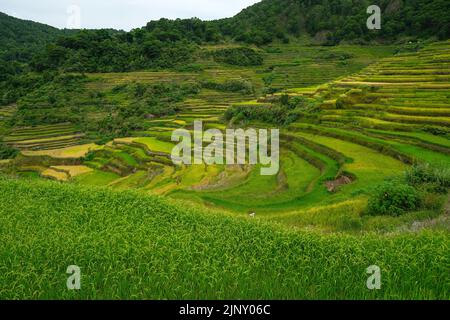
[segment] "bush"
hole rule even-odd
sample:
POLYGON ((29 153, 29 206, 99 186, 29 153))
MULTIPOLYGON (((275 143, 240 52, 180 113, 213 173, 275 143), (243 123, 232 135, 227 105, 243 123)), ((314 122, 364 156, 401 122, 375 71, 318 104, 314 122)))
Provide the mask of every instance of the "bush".
POLYGON ((398 216, 410 211, 418 209, 421 204, 421 198, 419 192, 413 187, 404 183, 396 181, 388 181, 376 188, 375 191, 369 200, 368 209, 368 215, 383 215, 398 216))
POLYGON ((300 115, 294 111, 289 111, 286 107, 279 105, 269 105, 265 106, 250 107, 246 106, 234 106, 227 109, 223 117, 224 121, 230 121, 235 124, 238 123, 247 123, 250 121, 259 121, 276 125, 284 126, 294 122, 298 119, 300 115))
POLYGON ((345 108, 345 103, 342 98, 338 98, 336 101, 335 105, 336 107, 336 109, 341 110, 345 108))
POLYGON ((434 167, 427 163, 421 163, 414 165, 406 171, 405 176, 407 182, 411 185, 415 186, 423 184, 426 184, 434 186, 435 191, 446 193, 450 187, 450 167, 434 167))
POLYGON ((204 88, 209 89, 226 92, 239 92, 245 94, 250 94, 254 92, 253 84, 249 81, 236 79, 231 79, 233 80, 226 80, 225 82, 221 83, 217 83, 213 81, 203 81, 200 85, 204 88))
POLYGON ((342 52, 325 52, 323 53, 318 55, 317 58, 319 60, 338 60, 343 61, 348 60, 354 57, 354 55, 350 53, 342 52))
POLYGON ((445 201, 446 197, 443 197, 442 195, 430 192, 423 192, 422 199, 422 207, 426 209, 431 210, 435 212, 439 212, 443 205, 445 201))
POLYGON ((263 64, 263 58, 261 54, 254 50, 250 48, 242 47, 237 48, 232 48, 217 50, 212 53, 215 61, 220 63, 224 63, 232 65, 243 66, 258 66, 263 64))
POLYGON ((175 67, 175 70, 179 72, 200 72, 204 70, 204 66, 200 64, 192 63, 187 65, 182 65, 175 67))
POLYGON ((425 126, 423 129, 423 131, 429 133, 433 135, 440 136, 450 136, 450 129, 442 127, 432 126, 425 126))
POLYGON ((281 126, 286 126, 296 121, 301 118, 305 119, 316 120, 320 109, 314 100, 301 97, 290 97, 285 94, 279 97, 276 102, 266 105, 260 105, 256 106, 250 105, 241 105, 233 106, 227 109, 223 117, 223 120, 228 121, 232 121, 232 123, 247 123, 250 121, 258 121, 281 126))
POLYGON ((320 112, 321 110, 317 101, 313 99, 309 99, 301 96, 295 96, 288 99, 288 108, 291 110, 297 109, 307 114, 315 114, 320 112))
POLYGON ((423 47, 420 43, 411 41, 408 43, 406 43, 397 47, 395 51, 396 54, 404 53, 417 52, 423 48, 423 47))
POLYGON ((0 160, 9 159, 15 158, 15 157, 19 152, 18 150, 10 147, 7 144, 0 142, 0 160))

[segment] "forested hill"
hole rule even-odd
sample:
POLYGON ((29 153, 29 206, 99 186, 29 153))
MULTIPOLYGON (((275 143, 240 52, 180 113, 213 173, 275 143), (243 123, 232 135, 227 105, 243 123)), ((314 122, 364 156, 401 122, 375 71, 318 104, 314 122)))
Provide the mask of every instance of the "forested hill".
POLYGON ((0 55, 2 56, 7 60, 14 60, 18 58, 20 60, 25 60, 30 57, 27 55, 37 47, 40 47, 45 44, 55 40, 58 37, 68 33, 68 32, 40 23, 18 19, 0 12, 0 55))
POLYGON ((376 1, 368 0, 263 0, 258 3, 245 9, 235 17, 208 22, 203 22, 197 19, 181 20, 172 21, 165 19, 149 22, 145 30, 152 32, 156 30, 160 32, 170 33, 172 37, 184 36, 197 41, 214 41, 226 39, 261 45, 269 43, 277 39, 287 41, 288 37, 304 35, 321 38, 330 44, 336 44, 343 40, 362 42, 367 42, 372 40, 389 41, 405 36, 424 37, 436 36, 441 39, 450 38, 450 0, 380 0, 376 1), (382 29, 378 31, 367 30, 366 23, 368 17, 367 8, 375 3, 382 9, 382 29))
POLYGON ((38 71, 51 70, 101 72, 124 71, 158 68, 171 68, 181 64, 188 64, 195 60, 199 44, 236 42, 246 44, 264 45, 276 41, 288 42, 297 36, 308 36, 315 39, 318 44, 334 45, 343 41, 359 43, 369 43, 373 41, 388 42, 406 37, 421 38, 437 37, 443 39, 450 38, 450 0, 378 0, 377 4, 382 8, 382 30, 367 30, 366 23, 368 17, 367 7, 372 4, 372 0, 263 0, 231 18, 212 21, 203 21, 199 19, 184 19, 151 21, 144 27, 127 32, 118 32, 111 30, 84 30, 80 32, 56 29, 42 24, 20 20, 0 13, 0 68, 9 70, 6 74, 15 73, 5 61, 16 61, 29 62, 33 70, 38 71))
POLYGON ((285 39, 286 35, 298 35, 307 34, 313 37, 317 36, 324 37, 333 44, 346 40, 368 41, 373 39, 384 40, 390 40, 403 36, 429 37, 434 36, 445 39, 450 37, 450 1, 446 0, 299 0, 262 0, 262 1, 244 10, 233 18, 221 20, 217 22, 222 32, 238 40, 260 44, 269 42, 276 38, 285 39), (375 3, 382 9, 382 30, 375 32, 366 29, 366 22, 368 17, 367 8, 375 3))
MULTIPOLYGON (((401 36, 412 36, 425 37, 436 36, 442 39, 450 38, 450 0, 379 0, 375 2, 382 8, 382 29, 374 33, 365 28, 368 15, 366 11, 367 7, 375 3, 371 0, 263 0, 258 3, 245 9, 234 17, 212 21, 202 21, 198 19, 182 19, 172 20, 164 19, 149 22, 142 30, 151 33, 160 40, 178 40, 182 38, 196 42, 215 42, 223 40, 233 40, 250 43, 261 44, 269 43, 276 39, 286 40, 287 36, 297 36, 306 34, 313 37, 326 32, 329 39, 335 42, 343 40, 356 40, 367 41, 373 39, 392 39, 401 36)), ((40 45, 53 40, 62 35, 76 33, 69 30, 60 30, 44 24, 18 19, 0 12, 0 52, 13 49, 18 47, 40 45)), ((125 40, 129 41, 131 36, 140 36, 132 32, 125 40)))

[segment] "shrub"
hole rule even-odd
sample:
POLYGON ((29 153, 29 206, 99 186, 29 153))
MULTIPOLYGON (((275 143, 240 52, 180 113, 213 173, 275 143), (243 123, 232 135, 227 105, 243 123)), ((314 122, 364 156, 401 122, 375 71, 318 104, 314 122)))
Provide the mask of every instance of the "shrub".
POLYGON ((281 105, 286 106, 290 105, 289 104, 289 95, 285 94, 284 94, 280 97, 280 101, 281 105))
POLYGON ((263 58, 261 54, 254 50, 250 48, 242 47, 237 48, 232 48, 217 50, 213 52, 213 56, 215 61, 217 62, 240 66, 257 66, 263 64, 263 58))
POLYGON ((406 171, 405 176, 407 182, 411 185, 416 186, 422 184, 426 184, 434 186, 435 191, 442 192, 447 192, 448 188, 450 188, 450 167, 444 167, 446 166, 438 167, 432 166, 427 163, 420 163, 414 165, 406 171))
POLYGON ((111 93, 117 93, 124 92, 128 86, 127 84, 121 84, 114 86, 111 91, 113 92, 111 93))
POLYGON ((96 155, 96 152, 94 151, 89 151, 83 158, 83 162, 88 161, 93 161, 96 155))
POLYGON ((204 66, 200 64, 195 63, 191 63, 191 64, 177 66, 175 69, 176 71, 181 72, 200 72, 204 70, 204 66))
POLYGON ((336 105, 335 103, 336 109, 341 110, 345 108, 345 103, 342 98, 338 98, 336 101, 336 105))
POLYGON ((11 159, 15 157, 19 152, 18 150, 8 146, 7 144, 0 142, 0 160, 9 159, 11 159))
POLYGON ((401 45, 396 48, 395 53, 397 54, 404 53, 417 52, 423 48, 423 47, 420 43, 416 42, 408 41, 410 42, 401 45))
POLYGON ((354 57, 354 55, 350 53, 344 52, 325 52, 323 53, 318 55, 317 58, 317 59, 322 60, 338 60, 343 61, 348 60, 354 57))
POLYGON ((396 181, 388 181, 377 187, 369 200, 368 209, 368 215, 385 215, 398 216, 410 211, 418 209, 421 204, 421 198, 419 192, 413 187, 404 183, 396 181))
POLYGON ((204 88, 209 89, 226 92, 238 92, 246 94, 250 94, 254 92, 253 84, 249 81, 237 79, 232 79, 230 80, 226 80, 225 82, 221 83, 217 83, 213 81, 203 81, 200 85, 204 88))
POLYGON ((294 96, 296 97, 289 98, 288 101, 288 107, 290 110, 297 109, 307 114, 315 114, 319 112, 320 112, 320 110, 319 103, 314 99, 309 99, 304 97, 298 96, 294 96))
POLYGON ((433 135, 440 136, 450 136, 450 130, 447 128, 435 126, 425 126, 423 129, 423 131, 429 133, 433 135))
POLYGON ((225 121, 232 121, 232 123, 237 123, 253 121, 254 120, 263 122, 282 126, 291 124, 297 120, 301 116, 301 112, 297 112, 297 110, 289 110, 285 107, 281 105, 268 105, 266 106, 251 107, 245 106, 235 106, 228 108, 223 117, 225 121))
POLYGON ((433 210, 435 212, 439 212, 439 211, 442 207, 444 203, 445 199, 443 196, 435 193, 429 192, 423 192, 422 199, 422 207, 429 210, 433 210))

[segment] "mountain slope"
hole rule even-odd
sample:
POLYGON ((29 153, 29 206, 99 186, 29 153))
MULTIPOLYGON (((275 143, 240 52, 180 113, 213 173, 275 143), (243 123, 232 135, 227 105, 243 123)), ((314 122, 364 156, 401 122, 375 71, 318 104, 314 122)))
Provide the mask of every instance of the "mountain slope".
POLYGON ((191 63, 196 51, 192 44, 199 44, 235 41, 249 44, 264 45, 278 39, 288 43, 290 37, 305 36, 314 37, 320 44, 337 44, 343 41, 366 43, 373 41, 390 42, 403 37, 425 38, 434 37, 445 39, 450 36, 450 2, 445 0, 417 0, 413 1, 399 0, 380 0, 378 4, 382 10, 382 30, 368 30, 366 23, 369 16, 366 11, 372 3, 368 0, 263 0, 231 18, 212 21, 204 21, 197 19, 184 19, 151 21, 145 27, 127 32, 116 32, 104 30, 86 30, 69 37, 55 41, 59 36, 77 31, 59 30, 42 24, 16 19, 3 14, 0 15, 0 38, 2 45, 0 53, 7 53, 7 60, 30 61, 31 52, 46 43, 54 43, 43 55, 35 56, 35 70, 57 69, 63 67, 59 61, 70 65, 70 71, 98 71, 102 72, 121 71, 160 67, 174 67, 177 61, 191 63))
POLYGON ((0 204, 0 254, 3 262, 0 266, 1 299, 248 299, 446 299, 449 288, 447 279, 448 251, 448 234, 440 232, 426 232, 388 237, 370 235, 358 237, 338 235, 331 236, 290 231, 283 228, 260 223, 256 220, 235 219, 170 202, 166 199, 129 192, 116 193, 106 189, 94 190, 56 183, 6 180, 0 176, 0 192, 4 195, 0 204), (383 271, 383 290, 366 290, 366 268, 375 262, 383 271), (82 269, 82 290, 75 292, 66 288, 66 268, 74 263, 82 269))
POLYGON ((243 41, 258 43, 270 42, 275 37, 283 39, 287 34, 292 35, 308 34, 314 36, 321 32, 329 31, 329 40, 335 43, 344 40, 351 40, 358 39, 369 40, 377 38, 392 39, 401 36, 417 36, 422 37, 437 36, 443 39, 450 37, 450 19, 448 13, 450 9, 450 2, 445 0, 418 0, 414 1, 402 0, 382 0, 376 2, 382 10, 382 30, 375 32, 366 29, 366 21, 369 16, 366 12, 367 8, 374 3, 368 0, 264 0, 246 9, 232 18, 218 21, 221 31, 243 41))
POLYGON ((11 59, 14 57, 22 57, 22 60, 28 56, 25 54, 30 52, 35 48, 41 46, 54 40, 59 36, 67 32, 50 26, 36 22, 23 20, 15 18, 0 12, 0 55, 3 55, 7 53, 7 58, 11 59))
MULTIPOLYGON (((366 29, 366 22, 368 15, 365 10, 374 3, 369 0, 264 0, 243 10, 235 16, 230 18, 212 21, 202 21, 198 19, 182 19, 172 20, 164 19, 149 22, 146 27, 130 32, 128 36, 122 36, 123 41, 130 41, 133 36, 144 40, 149 37, 141 32, 146 31, 161 41, 171 41, 183 39, 200 42, 215 42, 230 37, 235 40, 251 43, 260 44, 268 43, 277 38, 284 40, 289 35, 296 36, 305 34, 314 36, 322 32, 328 32, 330 40, 337 42, 344 40, 370 40, 375 38, 392 39, 401 36, 413 36, 424 37, 437 36, 442 39, 450 37, 450 2, 445 0, 381 0, 376 3, 382 8, 382 30, 375 32, 366 29)), ((53 40, 62 34, 75 32, 68 30, 61 30, 42 24, 30 21, 25 21, 0 13, 0 52, 18 47, 39 45, 53 40)))

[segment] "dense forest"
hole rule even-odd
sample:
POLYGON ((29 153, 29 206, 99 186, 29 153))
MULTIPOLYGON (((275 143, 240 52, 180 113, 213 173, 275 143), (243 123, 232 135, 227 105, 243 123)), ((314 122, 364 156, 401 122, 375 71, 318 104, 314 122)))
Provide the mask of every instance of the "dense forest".
POLYGON ((334 45, 343 41, 361 43, 393 41, 401 37, 437 37, 441 39, 450 37, 450 2, 446 0, 383 0, 377 1, 382 10, 382 29, 374 31, 366 29, 367 7, 373 3, 368 0, 263 0, 231 18, 212 21, 203 21, 197 18, 172 20, 164 19, 150 22, 144 27, 127 32, 108 30, 84 30, 79 32, 66 30, 59 30, 42 24, 15 19, 4 14, 0 14, 0 53, 3 62, 0 66, 2 76, 17 72, 18 66, 8 62, 15 61, 31 61, 31 70, 38 71, 61 69, 65 71, 98 72, 125 71, 154 68, 171 68, 181 64, 190 63, 198 52, 198 45, 209 43, 238 42, 245 44, 262 45, 277 41, 287 42, 294 37, 307 35, 321 44, 334 45))
POLYGON ((446 0, 380 0, 375 2, 367 0, 264 0, 259 3, 244 10, 233 18, 222 20, 215 22, 223 34, 239 41, 258 44, 265 44, 277 39, 286 40, 286 36, 296 36, 307 34, 312 37, 324 38, 325 43, 336 44, 344 40, 363 43, 373 40, 386 41, 396 39, 403 36, 425 37, 436 36, 442 39, 450 37, 450 19, 448 13, 450 9, 450 2, 446 0), (375 3, 382 9, 382 29, 376 32, 366 29, 367 8, 375 3))
POLYGON ((390 42, 406 38, 411 39, 437 37, 442 39, 450 37, 450 2, 446 0, 381 0, 377 2, 382 8, 382 30, 370 30, 366 28, 368 0, 263 0, 231 18, 212 21, 203 21, 197 18, 151 21, 145 26, 128 32, 112 30, 61 30, 37 23, 18 19, 0 13, 0 99, 3 104, 15 102, 24 93, 54 78, 54 72, 122 72, 149 69, 189 68, 198 57, 206 54, 211 55, 217 62, 238 65, 261 65, 262 57, 249 45, 264 45, 276 41, 288 42, 300 36, 307 36, 318 44, 335 45, 343 41, 357 43, 390 42), (239 43, 241 47, 213 52, 206 52, 200 48, 202 44, 217 44, 221 43, 239 43))
POLYGON ((25 21, 12 17, 0 12, 0 56, 6 60, 17 60, 26 61, 30 56, 32 50, 56 39, 60 36, 69 31, 64 31, 42 24, 30 21, 25 21))
POLYGON ((374 40, 385 41, 394 40, 402 36, 426 37, 435 36, 444 39, 450 37, 450 2, 445 0, 379 0, 376 4, 380 6, 382 13, 383 26, 381 30, 374 32, 366 28, 367 8, 374 3, 368 0, 264 0, 244 10, 235 17, 208 22, 204 22, 198 19, 178 20, 172 21, 165 19, 149 22, 144 30, 163 41, 168 39, 172 40, 187 39, 197 43, 230 40, 251 44, 264 45, 276 40, 289 41, 289 37, 303 35, 324 38, 326 44, 336 44, 344 40, 364 43, 374 40))

